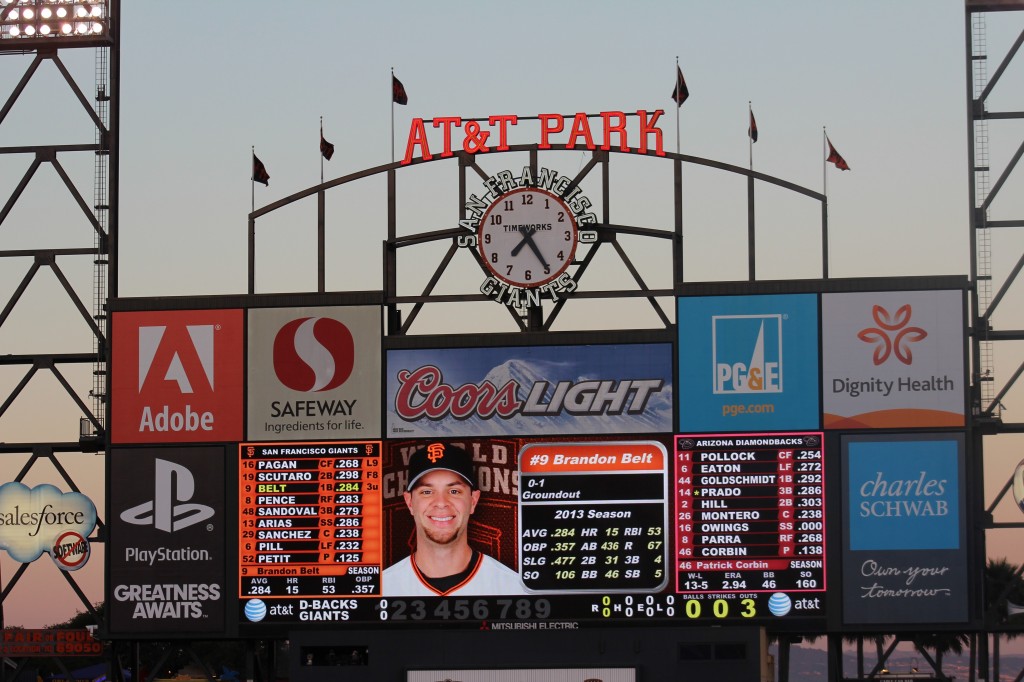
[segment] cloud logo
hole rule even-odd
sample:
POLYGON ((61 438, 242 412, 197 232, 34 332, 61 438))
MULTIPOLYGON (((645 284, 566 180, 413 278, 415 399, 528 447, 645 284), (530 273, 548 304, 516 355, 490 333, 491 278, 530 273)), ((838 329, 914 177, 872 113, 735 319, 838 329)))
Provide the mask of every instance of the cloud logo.
POLYGON ((919 342, 928 336, 927 332, 919 327, 908 326, 912 312, 911 305, 902 305, 893 316, 883 307, 878 305, 873 306, 872 315, 878 327, 870 327, 862 330, 856 335, 862 341, 874 344, 873 362, 877 366, 883 364, 892 354, 905 365, 911 365, 913 360, 912 350, 909 344, 919 342))
POLYGON ((89 498, 77 492, 64 493, 53 485, 45 484, 30 488, 19 482, 9 482, 0 486, 0 549, 7 550, 13 560, 24 563, 35 561, 45 552, 53 554, 55 546, 60 547, 63 543, 57 544, 58 537, 69 532, 76 533, 83 538, 87 538, 96 526, 97 516, 95 505, 89 498))
POLYGON ((253 599, 246 602, 244 609, 244 613, 247 619, 252 622, 259 622, 263 620, 267 613, 267 608, 265 603, 259 599, 253 599))
POLYGON ((304 392, 319 392, 331 390, 343 384, 351 375, 355 362, 355 346, 352 334, 344 324, 332 318, 297 318, 283 326, 275 337, 273 348, 273 364, 276 375, 281 383, 289 389, 304 392))

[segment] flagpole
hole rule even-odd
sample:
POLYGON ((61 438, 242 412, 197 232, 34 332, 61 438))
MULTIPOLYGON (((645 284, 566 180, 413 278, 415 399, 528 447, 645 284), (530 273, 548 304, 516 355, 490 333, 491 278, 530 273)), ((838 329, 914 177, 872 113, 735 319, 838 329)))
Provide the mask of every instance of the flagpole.
POLYGON ((823 125, 823 149, 822 156, 823 172, 822 170, 823 182, 822 223, 822 248, 823 270, 823 279, 828 279, 829 275, 828 221, 827 174, 828 141, 826 127, 823 125))
POLYGON ((254 174, 255 168, 254 161, 255 157, 254 146, 253 144, 251 147, 251 157, 250 161, 251 171, 251 212, 254 212, 255 208, 254 203, 254 187, 255 183, 254 174))
MULTIPOLYGON (((319 156, 320 158, 320 183, 323 184, 324 178, 324 166, 323 162, 324 160, 323 149, 321 148, 319 156)), ((321 114, 320 119, 320 128, 321 146, 323 139, 323 117, 321 114)))
POLYGON ((823 175, 822 173, 823 181, 823 195, 827 198, 827 159, 828 155, 827 142, 827 136, 826 127, 823 125, 823 150, 822 157, 823 175))
POLYGON ((753 127, 752 104, 748 99, 748 139, 749 161, 749 166, 750 170, 753 170, 752 152, 753 144, 753 127))
MULTIPOLYGON (((677 147, 677 154, 681 154, 680 139, 680 111, 681 105, 677 99, 676 118, 676 125, 677 147)), ((676 58, 677 74, 679 73, 679 58, 677 54, 676 58)), ((678 82, 678 76, 676 76, 677 80, 677 91, 679 87, 678 82)))
POLYGON ((752 105, 748 100, 748 148, 750 173, 747 177, 748 209, 748 281, 756 281, 756 254, 754 186, 752 154, 754 127, 753 128, 752 105))
POLYGON ((391 150, 392 164, 395 160, 394 141, 394 70, 391 66, 391 81, 389 85, 392 94, 391 98, 391 129, 390 133, 391 141, 391 150))

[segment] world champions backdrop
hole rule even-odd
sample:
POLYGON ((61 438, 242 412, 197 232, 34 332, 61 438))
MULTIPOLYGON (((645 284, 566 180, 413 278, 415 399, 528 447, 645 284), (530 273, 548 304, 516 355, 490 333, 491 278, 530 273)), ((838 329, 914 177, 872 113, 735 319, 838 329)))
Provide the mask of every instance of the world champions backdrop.
MULTIPOLYGON (((497 559, 514 570, 518 570, 518 528, 517 524, 518 474, 517 453, 523 441, 519 439, 451 439, 444 442, 465 448, 472 455, 477 485, 481 492, 480 500, 469 524, 469 540, 472 547, 497 559)), ((412 453, 434 441, 428 440, 386 442, 383 460, 384 493, 383 497, 384 567, 388 566, 409 555, 415 548, 415 524, 402 495, 406 488, 408 460, 412 453)))

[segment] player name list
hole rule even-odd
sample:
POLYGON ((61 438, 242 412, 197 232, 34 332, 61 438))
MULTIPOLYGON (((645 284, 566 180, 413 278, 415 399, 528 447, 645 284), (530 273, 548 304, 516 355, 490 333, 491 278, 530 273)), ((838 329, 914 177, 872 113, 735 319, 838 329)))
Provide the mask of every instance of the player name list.
POLYGON ((678 550, 678 592, 821 591, 825 589, 825 542, 824 462, 821 433, 751 435, 677 436, 675 457, 676 511, 675 537, 678 550))
POLYGON ((326 443, 273 443, 240 445, 239 506, 240 515, 239 552, 240 597, 268 598, 321 597, 327 595, 372 595, 380 593, 381 551, 381 462, 379 442, 330 442, 326 443))

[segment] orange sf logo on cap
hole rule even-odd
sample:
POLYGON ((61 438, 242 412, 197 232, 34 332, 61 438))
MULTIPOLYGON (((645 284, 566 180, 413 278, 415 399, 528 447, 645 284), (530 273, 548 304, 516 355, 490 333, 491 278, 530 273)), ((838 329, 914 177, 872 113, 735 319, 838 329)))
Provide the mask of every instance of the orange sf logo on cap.
POLYGON ((443 444, 439 443, 435 443, 427 446, 427 457, 431 463, 435 463, 439 460, 443 458, 445 448, 443 444))

